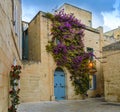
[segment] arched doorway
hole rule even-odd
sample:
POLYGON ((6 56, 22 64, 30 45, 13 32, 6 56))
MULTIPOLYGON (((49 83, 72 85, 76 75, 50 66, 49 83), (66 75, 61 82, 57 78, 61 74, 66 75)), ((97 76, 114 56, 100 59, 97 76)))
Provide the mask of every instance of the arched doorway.
POLYGON ((56 69, 54 73, 54 92, 55 100, 64 100, 66 97, 65 93, 66 89, 65 79, 65 75, 64 71, 60 68, 59 67, 57 68, 56 69))

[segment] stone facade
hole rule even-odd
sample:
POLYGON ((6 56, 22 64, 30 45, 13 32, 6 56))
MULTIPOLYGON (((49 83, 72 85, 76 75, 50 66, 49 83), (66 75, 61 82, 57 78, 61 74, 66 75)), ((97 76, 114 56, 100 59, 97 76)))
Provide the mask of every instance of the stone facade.
POLYGON ((104 35, 102 42, 103 42, 103 46, 106 46, 116 42, 117 40, 112 36, 110 36, 104 35))
POLYGON ((111 44, 107 46, 103 47, 103 56, 105 57, 107 57, 103 60, 107 62, 103 64, 104 81, 105 91, 105 100, 108 101, 113 101, 120 102, 120 59, 119 61, 120 53, 120 41, 117 42, 112 44, 111 44))
POLYGON ((75 14, 73 15, 80 20, 81 20, 81 22, 87 26, 92 27, 92 13, 91 12, 77 7, 66 3, 60 7, 57 11, 62 10, 60 9, 64 9, 65 13, 75 14))
POLYGON ((0 3, 0 112, 8 112, 8 107, 9 103, 8 99, 9 87, 9 74, 11 67, 11 66, 14 62, 16 60, 18 65, 20 63, 21 53, 21 40, 20 42, 21 36, 21 1, 19 0, 14 0, 16 1, 10 0, 1 0, 0 3), (15 12, 14 6, 18 7, 16 13, 19 15, 15 16, 18 18, 14 18, 14 10, 15 12), (15 32, 15 27, 16 23, 18 28, 15 32), (15 20, 16 19, 19 21, 15 22, 15 20))
MULTIPOLYGON (((51 26, 51 21, 45 17, 45 13, 43 12, 39 12, 31 21, 29 24, 28 31, 28 42, 29 54, 28 58, 30 61, 23 62, 23 68, 21 80, 21 101, 24 102, 36 101, 49 100, 53 100, 55 99, 54 92, 54 74, 55 70, 57 67, 51 55, 52 54, 47 53, 46 48, 45 46, 49 43, 48 42, 51 38, 50 32, 51 26)), ((93 48, 95 56, 97 57, 101 57, 102 55, 100 51, 102 50, 101 37, 102 39, 103 33, 102 28, 94 29, 89 25, 88 19, 90 19, 91 21, 92 14, 89 12, 75 7, 67 4, 65 4, 65 12, 68 11, 73 13, 78 17, 82 19, 83 21, 87 26, 85 30, 85 38, 84 36, 85 49, 87 49, 87 47, 93 48), (76 10, 76 13, 71 11, 76 10), (82 15, 79 17, 78 14, 82 15)), ((97 86, 96 84, 96 89, 91 88, 88 92, 88 96, 90 97, 94 97, 98 94, 103 94, 103 77, 101 73, 102 69, 101 64, 97 59, 96 61, 97 71, 96 76, 97 86)), ((80 99, 83 97, 75 95, 73 86, 72 85, 70 79, 70 73, 64 68, 62 68, 64 71, 66 79, 66 99, 80 99)))
POLYGON ((86 29, 85 32, 84 40, 85 48, 93 48, 94 51, 93 52, 96 57, 96 58, 93 59, 97 62, 96 63, 97 72, 95 73, 96 77, 96 89, 89 89, 88 91, 89 97, 95 97, 95 95, 99 94, 100 96, 103 95, 104 92, 103 87, 104 89, 103 85, 104 86, 103 84, 104 82, 102 70, 102 64, 100 60, 98 59, 102 57, 102 51, 101 53, 102 49, 102 41, 101 41, 103 37, 103 30, 100 26, 98 29, 94 29, 90 28, 86 29))
POLYGON ((117 28, 104 33, 104 35, 111 37, 113 37, 117 40, 119 40, 120 38, 120 27, 117 28))
POLYGON ((110 44, 114 43, 120 40, 120 27, 117 28, 104 33, 103 41, 103 45, 106 46, 110 44))

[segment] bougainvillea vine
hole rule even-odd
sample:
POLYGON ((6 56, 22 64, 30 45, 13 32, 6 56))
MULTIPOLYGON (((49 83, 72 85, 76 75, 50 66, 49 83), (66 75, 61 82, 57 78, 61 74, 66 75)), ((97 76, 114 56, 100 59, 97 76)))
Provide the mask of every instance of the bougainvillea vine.
POLYGON ((10 97, 10 107, 8 108, 8 112, 17 112, 17 107, 16 107, 19 103, 19 91, 20 93, 19 83, 21 70, 21 66, 19 65, 15 65, 17 66, 12 65, 11 67, 10 76, 10 89, 9 93, 10 97))
POLYGON ((51 40, 46 47, 47 51, 51 53, 52 53, 53 57, 57 64, 57 66, 59 66, 66 67, 69 71, 71 74, 70 78, 74 87, 76 94, 86 94, 87 91, 89 86, 89 75, 88 62, 90 58, 93 54, 89 52, 90 53, 86 52, 85 53, 83 41, 85 25, 83 24, 78 19, 77 20, 73 14, 68 14, 64 13, 64 10, 61 10, 61 11, 57 13, 54 15, 52 15, 48 13, 47 12, 46 17, 51 19, 52 21, 52 25, 51 32, 52 38, 51 40))

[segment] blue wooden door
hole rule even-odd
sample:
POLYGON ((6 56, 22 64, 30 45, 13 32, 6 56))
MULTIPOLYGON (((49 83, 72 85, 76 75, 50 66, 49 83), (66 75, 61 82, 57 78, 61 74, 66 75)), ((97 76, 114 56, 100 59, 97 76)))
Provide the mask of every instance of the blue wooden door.
POLYGON ((63 71, 55 71, 54 76, 54 91, 55 99, 58 100, 64 100, 65 98, 65 75, 63 71))

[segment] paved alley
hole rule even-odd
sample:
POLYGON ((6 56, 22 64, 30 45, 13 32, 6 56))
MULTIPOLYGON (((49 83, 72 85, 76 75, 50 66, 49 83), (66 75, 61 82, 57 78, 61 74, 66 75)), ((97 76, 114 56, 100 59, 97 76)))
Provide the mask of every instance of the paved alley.
POLYGON ((120 112, 120 103, 112 103, 104 102, 104 100, 100 98, 96 98, 98 99, 93 99, 77 100, 72 100, 56 101, 45 101, 34 103, 26 103, 20 104, 18 108, 18 112, 120 112))

